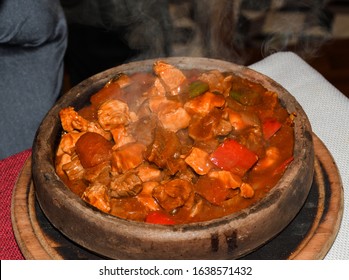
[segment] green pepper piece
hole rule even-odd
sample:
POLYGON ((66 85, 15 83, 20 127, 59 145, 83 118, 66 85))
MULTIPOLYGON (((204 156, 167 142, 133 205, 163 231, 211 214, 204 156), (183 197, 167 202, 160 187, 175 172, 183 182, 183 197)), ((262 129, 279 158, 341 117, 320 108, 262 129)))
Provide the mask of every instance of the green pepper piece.
POLYGON ((235 90, 231 90, 229 94, 231 98, 235 100, 241 104, 246 106, 250 106, 258 104, 261 100, 261 96, 256 92, 251 90, 241 90, 237 91, 235 90))
POLYGON ((204 93, 209 90, 209 85, 202 81, 198 80, 193 82, 189 85, 189 91, 188 89, 189 95, 189 97, 192 98, 196 97, 204 93))

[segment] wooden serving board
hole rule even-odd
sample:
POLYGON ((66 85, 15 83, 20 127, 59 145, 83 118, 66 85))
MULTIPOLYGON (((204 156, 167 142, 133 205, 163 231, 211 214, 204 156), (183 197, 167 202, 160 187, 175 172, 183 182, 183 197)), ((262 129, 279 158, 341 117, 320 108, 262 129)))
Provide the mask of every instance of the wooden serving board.
MULTIPOLYGON (((329 151, 318 137, 314 134, 315 158, 315 171, 313 183, 310 192, 304 205, 296 217, 280 234, 263 246, 242 259, 264 259, 268 260, 283 259, 323 259, 332 245, 338 233, 343 213, 344 202, 342 182, 336 165, 329 151)), ((51 225, 41 210, 35 198, 35 190, 31 178, 31 158, 26 162, 15 186, 12 199, 11 216, 15 237, 23 255, 27 259, 107 259, 87 250, 67 238, 51 225)))

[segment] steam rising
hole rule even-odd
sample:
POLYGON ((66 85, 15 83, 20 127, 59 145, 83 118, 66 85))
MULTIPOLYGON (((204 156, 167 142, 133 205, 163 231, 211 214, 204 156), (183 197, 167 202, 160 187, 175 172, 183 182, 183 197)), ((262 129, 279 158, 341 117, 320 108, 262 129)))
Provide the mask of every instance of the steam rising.
MULTIPOLYGON (((116 0, 104 1, 84 0, 75 5, 65 7, 68 22, 84 24, 104 28, 109 31, 121 27, 125 29, 124 39, 132 49, 140 50, 140 55, 131 59, 135 60, 167 56, 202 56, 223 59, 244 65, 248 58, 247 48, 253 46, 254 48, 259 47, 262 56, 267 56, 272 53, 285 50, 292 46, 294 51, 303 56, 315 56, 320 46, 330 38, 329 31, 321 26, 321 21, 326 20, 326 14, 320 1, 297 1, 293 2, 278 0, 269 1, 217 0, 183 0, 179 1, 171 0, 149 0, 145 1, 133 0, 116 0), (286 5, 298 5, 291 9, 291 14, 280 10, 286 5), (263 37, 257 38, 259 32, 264 32, 263 37), (253 24, 246 19, 252 19, 253 24)), ((68 3, 73 1, 62 1, 68 3)))
POLYGON ((78 24, 101 28, 107 31, 122 30, 124 34, 123 38, 131 49, 140 50, 141 56, 133 59, 143 59, 153 57, 167 56, 170 55, 170 48, 171 44, 170 39, 171 30, 169 10, 167 1, 157 0, 138 1, 136 0, 112 0, 108 1, 86 0, 78 1, 73 5, 69 5, 69 1, 63 1, 67 20, 71 24, 77 23, 78 24))

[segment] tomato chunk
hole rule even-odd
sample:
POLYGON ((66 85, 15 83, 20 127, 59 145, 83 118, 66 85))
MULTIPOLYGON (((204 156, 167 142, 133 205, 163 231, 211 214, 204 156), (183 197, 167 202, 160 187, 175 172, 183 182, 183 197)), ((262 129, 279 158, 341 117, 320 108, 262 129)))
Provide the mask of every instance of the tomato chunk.
POLYGON ((262 127, 264 138, 267 140, 271 137, 281 128, 282 124, 274 118, 271 118, 267 119, 263 122, 262 127))
POLYGON ((174 225, 175 223, 173 219, 168 215, 165 213, 161 211, 152 211, 146 216, 146 220, 144 220, 148 223, 166 225, 174 225))
POLYGON ((230 171, 239 175, 243 176, 258 160, 258 156, 247 148, 241 144, 234 140, 230 139, 223 143, 210 155, 210 159, 215 165, 224 170, 230 171))

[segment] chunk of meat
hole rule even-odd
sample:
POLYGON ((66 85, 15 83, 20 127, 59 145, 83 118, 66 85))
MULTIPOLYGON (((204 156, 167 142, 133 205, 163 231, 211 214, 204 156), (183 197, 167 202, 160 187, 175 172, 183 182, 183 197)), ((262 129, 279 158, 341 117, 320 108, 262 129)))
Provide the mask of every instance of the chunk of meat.
POLYGON ((219 92, 223 94, 224 93, 230 90, 230 88, 232 77, 231 75, 224 77, 223 73, 217 70, 213 70, 206 73, 201 74, 198 79, 208 84, 211 92, 219 92))
POLYGON ((161 96, 157 96, 149 99, 149 107, 152 112, 156 114, 164 128, 177 133, 178 130, 186 128, 189 125, 191 118, 180 102, 169 100, 165 97, 161 96))
POLYGON ((240 187, 240 196, 244 198, 251 198, 253 197, 255 192, 254 191, 253 187, 250 184, 246 183, 242 183, 242 185, 240 187))
POLYGON ((109 193, 110 196, 114 198, 118 198, 131 197, 135 196, 142 191, 142 182, 138 176, 138 175, 133 172, 127 172, 127 173, 117 176, 113 178, 110 184, 109 193))
POLYGON ((144 160, 143 153, 146 149, 146 146, 140 143, 136 142, 134 143, 130 143, 125 145, 114 151, 113 150, 112 157, 112 161, 113 171, 117 171, 120 173, 124 173, 129 170, 135 168, 141 164, 144 160))
POLYGON ((240 187, 242 183, 242 179, 239 176, 228 171, 222 170, 218 170, 220 171, 212 171, 207 175, 211 178, 213 178, 218 179, 221 183, 223 185, 227 188, 235 189, 240 187))
POLYGON ((207 141, 214 138, 220 130, 219 124, 221 123, 221 112, 218 110, 213 110, 213 111, 206 115, 194 115, 188 129, 189 135, 191 138, 197 141, 207 141))
POLYGON ((89 122, 87 128, 87 132, 92 132, 97 133, 101 135, 106 139, 109 141, 112 140, 112 136, 110 132, 103 129, 100 124, 96 121, 97 122, 89 122))
POLYGON ((94 183, 98 182, 102 184, 107 185, 110 183, 111 177, 110 173, 111 171, 111 167, 110 162, 103 162, 99 164, 90 168, 85 169, 85 172, 83 178, 89 182, 90 183, 94 183))
POLYGON ((142 181, 143 182, 155 181, 159 181, 162 179, 162 175, 160 170, 154 167, 145 164, 140 166, 137 169, 137 173, 140 178, 142 181))
POLYGON ((147 183, 143 183, 143 188, 142 190, 136 197, 140 203, 141 202, 149 211, 156 211, 161 209, 160 206, 152 195, 153 189, 160 184, 157 182, 145 182, 147 183))
POLYGON ((58 157, 56 157, 56 161, 55 165, 56 173, 60 176, 58 177, 65 178, 66 176, 66 174, 64 170, 63 171, 63 166, 68 163, 71 162, 71 155, 67 154, 68 153, 64 153, 58 157))
POLYGON ((63 134, 60 141, 57 151, 56 156, 59 157, 63 155, 63 154, 67 154, 72 155, 75 151, 75 145, 79 138, 84 134, 83 132, 81 133, 75 131, 71 131, 73 132, 63 134))
POLYGON ((81 116, 80 115, 80 114, 75 111, 73 107, 68 107, 66 108, 61 110, 60 112, 60 116, 62 124, 63 129, 67 132, 86 132, 86 131, 90 132, 94 132, 99 134, 106 138, 107 140, 111 140, 111 136, 110 132, 106 131, 102 128, 98 122, 94 121, 89 121, 81 116))
POLYGON ((151 97, 158 96, 165 96, 166 94, 166 90, 163 84, 159 78, 156 78, 152 87, 149 88, 147 92, 145 92, 145 96, 151 97))
POLYGON ((259 119, 257 115, 252 113, 242 112, 238 112, 233 110, 229 108, 226 108, 224 112, 228 114, 228 118, 231 124, 235 131, 240 131, 249 127, 253 127, 261 129, 261 124, 259 119))
POLYGON ((169 212, 170 212, 184 205, 191 195, 193 191, 192 185, 188 181, 179 179, 175 179, 165 183, 161 184, 155 187, 152 194, 153 196, 161 206, 164 209, 169 212))
POLYGON ((155 96, 150 98, 149 99, 149 106, 150 110, 154 113, 158 113, 159 111, 159 107, 162 106, 160 105, 169 101, 165 96, 155 96))
POLYGON ((125 127, 126 126, 120 125, 110 131, 113 137, 115 144, 113 147, 114 150, 124 145, 135 142, 136 140, 133 136, 128 133, 125 127))
POLYGON ((107 192, 107 188, 102 184, 98 183, 90 186, 85 190, 82 196, 82 199, 102 211, 108 213, 110 210, 110 205, 109 198, 107 192))
POLYGON ((185 158, 185 162, 191 167, 192 167, 197 174, 202 175, 206 174, 210 171, 213 166, 213 165, 209 158, 209 154, 206 152, 198 148, 194 147, 193 147, 189 155, 185 158))
POLYGON ((98 120, 103 129, 108 130, 115 128, 120 125, 125 125, 129 123, 130 119, 129 107, 126 103, 119 100, 111 100, 104 103, 99 107, 98 112, 98 120))
POLYGON ((265 157, 260 159, 254 167, 253 170, 257 172, 262 172, 267 169, 274 166, 280 159, 280 153, 279 149, 273 146, 272 146, 268 148, 267 147, 265 157))
POLYGON ((71 182, 72 181, 77 180, 83 178, 84 172, 85 170, 81 164, 79 159, 76 153, 74 153, 71 157, 69 162, 68 162, 63 165, 62 164, 62 169, 65 173, 71 182))
POLYGON ((148 146, 144 156, 151 162, 155 163, 158 167, 162 168, 166 168, 170 175, 173 175, 180 170, 186 167, 186 165, 183 159, 180 158, 181 144, 177 136, 174 132, 168 131, 164 129, 159 125, 155 130, 154 140, 152 144, 148 146))
POLYGON ((182 106, 180 102, 170 101, 161 104, 158 109, 157 115, 164 128, 169 130, 170 131, 176 132, 181 129, 187 128, 189 125, 191 118, 189 114, 187 112, 182 106))
POLYGON ((194 202, 191 208, 188 216, 192 218, 196 216, 203 210, 204 206, 204 200, 201 196, 197 195, 195 195, 194 200, 194 202))
POLYGON ((231 123, 228 121, 223 119, 222 118, 214 129, 214 134, 218 136, 225 136, 229 134, 232 130, 233 129, 231 123))
POLYGON ((185 81, 186 81, 186 78, 182 71, 177 68, 174 66, 167 63, 163 61, 158 61, 154 63, 153 68, 154 72, 161 80, 165 87, 167 92, 171 95, 178 95, 181 84, 185 81))
POLYGON ((184 108, 189 112, 198 114, 202 115, 206 115, 210 112, 215 108, 219 108, 224 106, 225 102, 225 99, 223 95, 219 94, 215 94, 211 92, 207 92, 192 99, 191 99, 184 104, 184 108))
POLYGON ((113 144, 105 139, 104 137, 97 133, 90 132, 86 132, 80 137, 76 143, 76 151, 78 155, 82 165, 85 168, 89 168, 111 159, 112 152, 112 148, 113 144))
POLYGON ((144 205, 140 202, 138 200, 136 197, 128 197, 126 198, 112 198, 110 202, 111 204, 111 209, 110 214, 124 219, 137 221, 144 222, 147 212, 147 210, 144 205))
POLYGON ((127 131, 136 139, 136 141, 141 143, 147 146, 151 144, 153 142, 154 138, 154 133, 155 129, 158 124, 158 119, 154 116, 147 116, 142 118, 137 121, 132 123, 127 127, 127 131))
POLYGON ((232 126, 233 127, 235 131, 240 131, 245 128, 247 127, 247 123, 244 121, 242 116, 241 113, 234 111, 229 108, 226 109, 226 110, 228 113, 229 121, 232 126))
POLYGON ((204 198, 210 203, 215 205, 219 205, 230 197, 232 190, 232 189, 226 187, 219 179, 213 177, 209 177, 205 175, 201 177, 200 177, 194 188, 195 192, 204 198))
POLYGON ((89 122, 78 114, 73 107, 66 107, 68 108, 63 108, 59 113, 59 114, 63 129, 67 132, 71 132, 74 130, 82 131, 86 131, 88 126, 89 122))

